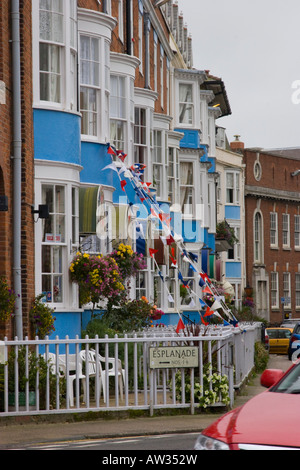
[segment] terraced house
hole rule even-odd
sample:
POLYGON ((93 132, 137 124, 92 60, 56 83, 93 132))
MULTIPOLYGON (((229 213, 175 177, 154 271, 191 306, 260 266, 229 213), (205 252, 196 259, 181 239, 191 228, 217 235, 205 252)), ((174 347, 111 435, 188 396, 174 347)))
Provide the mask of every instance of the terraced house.
POLYGON ((6 104, 0 104, 0 113, 10 120, 1 128, 0 179, 1 194, 8 196, 9 211, 0 215, 6 230, 1 242, 1 252, 8 254, 0 262, 1 272, 13 281, 13 270, 23 283, 19 290, 25 311, 18 310, 17 330, 19 335, 30 334, 28 307, 33 296, 43 293, 45 302, 55 308, 56 335, 78 335, 91 316, 89 306, 79 306, 77 286, 70 281, 69 265, 78 249, 88 253, 110 253, 117 242, 125 242, 147 258, 147 268, 132 279, 131 292, 132 298, 144 296, 157 303, 165 313, 164 324, 177 324, 179 310, 198 322, 200 308, 196 301, 202 294, 198 275, 184 259, 181 250, 187 250, 205 273, 214 279, 216 264, 216 120, 231 113, 224 82, 207 72, 193 68, 192 40, 176 3, 171 0, 40 0, 8 2, 4 0, 0 9, 1 35, 0 46, 6 51, 1 60, 0 78, 6 85, 6 104), (18 61, 10 62, 8 41, 13 33, 14 14, 10 16, 10 2, 19 15, 21 53, 19 78, 21 94, 19 98, 22 150, 20 195, 13 191, 18 182, 13 179, 10 152, 14 139, 10 132, 12 121, 12 75, 18 61), (9 235, 17 219, 22 221, 20 244, 15 241, 19 228, 15 227, 12 241, 9 235), (178 271, 189 285, 192 295, 183 295, 178 271), (23 260, 12 267, 12 244, 23 260), (164 219, 155 217, 149 201, 164 215, 164 219), (177 243, 171 245, 164 242, 171 233, 177 243), (165 232, 165 219, 169 223, 170 234, 165 232), (149 256, 149 248, 155 250, 155 256, 149 256), (21 205, 12 210, 12 201, 21 205), (22 210, 21 219, 16 210, 22 210))

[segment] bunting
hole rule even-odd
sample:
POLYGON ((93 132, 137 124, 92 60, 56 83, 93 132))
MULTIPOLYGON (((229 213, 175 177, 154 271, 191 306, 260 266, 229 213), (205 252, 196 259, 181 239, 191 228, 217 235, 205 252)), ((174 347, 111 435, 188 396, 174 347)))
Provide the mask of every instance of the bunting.
MULTIPOLYGON (((224 301, 218 294, 217 289, 207 274, 199 269, 198 264, 198 256, 193 253, 186 250, 184 245, 182 236, 170 229, 171 218, 169 214, 164 213, 149 190, 151 182, 142 183, 141 179, 147 166, 139 163, 132 165, 129 169, 124 165, 118 170, 113 160, 111 165, 107 165, 103 170, 109 169, 118 172, 122 191, 126 192, 127 181, 121 178, 121 174, 128 179, 137 196, 146 208, 150 217, 154 220, 159 220, 162 225, 164 236, 160 237, 164 245, 171 247, 170 259, 172 263, 172 267, 178 269, 178 264, 175 255, 175 248, 171 245, 175 244, 181 253, 183 261, 189 263, 189 267, 193 272, 198 273, 199 281, 199 285, 202 289, 203 294, 208 293, 214 297, 214 303, 210 306, 208 305, 192 291, 188 283, 184 279, 181 272, 178 270, 178 278, 182 283, 183 287, 187 289, 190 296, 190 308, 194 308, 196 305, 192 296, 196 296, 199 300, 200 306, 200 316, 202 324, 206 325, 210 324, 205 320, 210 318, 214 315, 224 321, 223 325, 231 325, 237 326, 238 322, 224 301), (225 321, 217 310, 222 310, 226 317, 225 321)), ((168 290, 165 281, 154 256, 158 251, 150 247, 149 252, 150 257, 154 260, 158 273, 167 290, 169 303, 174 303, 174 299, 168 290)), ((108 144, 108 154, 117 156, 123 163, 127 155, 115 149, 112 145, 108 144)), ((182 330, 185 327, 180 314, 178 311, 179 321, 176 331, 182 330)))

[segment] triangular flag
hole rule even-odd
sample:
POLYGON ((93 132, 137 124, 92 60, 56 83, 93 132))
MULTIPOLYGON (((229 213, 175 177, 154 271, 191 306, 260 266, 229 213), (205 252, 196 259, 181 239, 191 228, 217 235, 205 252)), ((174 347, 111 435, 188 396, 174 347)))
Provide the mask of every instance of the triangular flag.
POLYGON ((176 331, 177 334, 182 330, 186 329, 185 328, 184 324, 181 318, 180 319, 177 326, 176 331))
POLYGON ((207 274, 205 273, 200 273, 200 275, 203 280, 203 281, 211 283, 211 282, 207 274))
POLYGON ((192 298, 190 303, 189 306, 190 308, 194 308, 196 305, 193 298, 192 298))
POLYGON ((207 293, 212 295, 212 293, 211 289, 207 286, 202 290, 203 293, 207 293))
POLYGON ((208 307, 207 306, 206 313, 205 312, 204 317, 209 317, 213 315, 215 313, 208 307))
POLYGON ((168 300, 170 303, 174 303, 174 300, 171 294, 168 295, 168 300))
POLYGON ((205 321, 202 315, 200 315, 201 319, 201 321, 205 326, 209 325, 209 323, 205 321))
POLYGON ((206 308, 207 306, 207 304, 200 298, 199 297, 199 301, 202 308, 206 308))
POLYGON ((107 153, 111 155, 117 155, 117 151, 115 150, 114 149, 110 144, 108 147, 107 153))
POLYGON ((114 171, 118 172, 117 168, 114 162, 110 164, 103 168, 102 171, 110 169, 114 171))
POLYGON ((222 306, 218 300, 215 300, 215 301, 211 307, 212 310, 217 310, 221 308, 222 308, 222 306))
POLYGON ((166 240, 168 246, 169 246, 176 241, 174 239, 171 234, 166 240))
POLYGON ((127 156, 128 155, 122 152, 118 151, 118 155, 117 155, 119 159, 123 162, 124 162, 127 156))
POLYGON ((153 255, 159 252, 158 251, 158 250, 153 249, 149 248, 149 253, 151 258, 152 257, 153 259, 153 255))
POLYGON ((125 189, 124 189, 127 184, 128 183, 124 180, 123 180, 119 183, 121 183, 121 187, 124 192, 125 192, 125 189))

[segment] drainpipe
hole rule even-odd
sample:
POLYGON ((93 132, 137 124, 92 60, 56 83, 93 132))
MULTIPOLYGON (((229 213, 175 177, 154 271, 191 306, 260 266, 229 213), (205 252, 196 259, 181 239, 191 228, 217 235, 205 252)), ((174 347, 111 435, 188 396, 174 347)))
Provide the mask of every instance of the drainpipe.
POLYGON ((145 36, 145 83, 145 87, 146 89, 150 89, 150 60, 149 45, 150 25, 150 16, 148 12, 144 12, 144 16, 145 36))
POLYGON ((131 15, 131 0, 126 0, 126 51, 127 55, 131 55, 132 53, 132 42, 131 15))
POLYGON ((20 55, 20 23, 19 0, 12 0, 11 5, 12 33, 12 71, 13 93, 13 185, 13 267, 14 289, 17 295, 17 299, 15 307, 15 334, 21 341, 23 338, 22 307, 21 267, 21 176, 22 141, 21 130, 21 78, 20 55))

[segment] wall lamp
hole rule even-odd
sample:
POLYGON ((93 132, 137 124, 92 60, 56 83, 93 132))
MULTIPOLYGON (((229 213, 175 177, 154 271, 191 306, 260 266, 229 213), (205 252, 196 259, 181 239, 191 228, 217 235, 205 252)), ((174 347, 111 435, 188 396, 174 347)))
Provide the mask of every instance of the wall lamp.
POLYGON ((41 219, 47 219, 50 217, 49 210, 49 206, 47 205, 39 205, 39 209, 38 210, 34 210, 34 207, 32 207, 32 214, 38 214, 38 218, 41 219))
POLYGON ((298 176, 300 173, 300 169, 298 170, 297 170, 292 173, 291 174, 292 177, 298 176))

